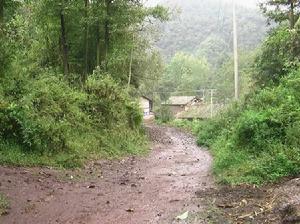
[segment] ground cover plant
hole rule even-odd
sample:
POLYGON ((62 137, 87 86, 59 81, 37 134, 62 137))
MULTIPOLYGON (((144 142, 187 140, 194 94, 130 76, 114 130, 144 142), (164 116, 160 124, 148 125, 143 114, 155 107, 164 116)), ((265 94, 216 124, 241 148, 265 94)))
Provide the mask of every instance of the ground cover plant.
POLYGON ((4 195, 0 193, 0 216, 5 215, 7 213, 7 209, 9 209, 9 204, 8 200, 4 195))
POLYGON ((300 84, 300 71, 296 71, 283 78, 278 86, 266 88, 245 98, 239 103, 235 103, 229 108, 215 118, 206 120, 190 122, 177 122, 177 126, 187 127, 195 133, 198 137, 198 144, 209 147, 214 157, 214 164, 213 168, 218 180, 224 183, 235 184, 245 183, 260 184, 267 182, 279 181, 282 177, 295 176, 300 173, 300 157, 299 138, 300 128, 299 124, 300 120, 300 99, 298 91, 300 84))

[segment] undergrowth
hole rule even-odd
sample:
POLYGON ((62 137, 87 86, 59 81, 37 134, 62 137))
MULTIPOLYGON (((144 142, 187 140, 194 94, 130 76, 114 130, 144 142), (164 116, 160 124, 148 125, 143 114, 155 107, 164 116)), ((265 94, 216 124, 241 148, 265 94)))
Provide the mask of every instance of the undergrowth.
POLYGON ((193 131, 198 137, 198 144, 208 146, 211 150, 214 157, 214 162, 213 169, 215 174, 220 182, 230 184, 239 184, 243 183, 260 184, 268 182, 275 182, 284 177, 295 176, 300 173, 300 92, 300 71, 297 71, 282 79, 281 84, 275 87, 271 87, 260 90, 247 96, 239 103, 235 103, 224 112, 215 118, 201 121, 187 122, 177 121, 176 125, 186 127, 193 131))
POLYGON ((20 78, 15 82, 9 81, 4 89, 0 90, 0 164, 23 166, 51 166, 69 168, 80 167, 88 160, 102 157, 113 158, 130 154, 139 154, 146 151, 146 138, 141 127, 142 116, 138 104, 128 94, 126 90, 108 75, 96 70, 88 79, 83 88, 70 85, 64 77, 51 70, 42 70, 38 76, 33 78, 29 73, 24 74, 24 78, 20 78))
POLYGON ((4 215, 6 214, 8 209, 9 209, 9 203, 7 197, 5 197, 1 192, 0 194, 0 216, 4 215))

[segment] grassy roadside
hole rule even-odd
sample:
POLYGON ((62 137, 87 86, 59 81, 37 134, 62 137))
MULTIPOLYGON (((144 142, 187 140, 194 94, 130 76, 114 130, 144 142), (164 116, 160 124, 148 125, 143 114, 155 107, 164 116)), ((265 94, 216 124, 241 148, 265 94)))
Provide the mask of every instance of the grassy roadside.
POLYGON ((117 158, 125 155, 138 154, 146 151, 147 142, 141 126, 142 116, 138 103, 120 83, 116 81, 108 74, 102 74, 100 70, 95 70, 93 74, 86 80, 84 88, 73 86, 60 74, 56 70, 46 69, 40 71, 39 77, 22 80, 22 91, 18 90, 19 85, 14 85, 15 91, 0 88, 0 165, 27 166, 46 166, 66 168, 82 167, 88 160, 103 158, 117 158), (19 96, 9 97, 11 92, 20 92, 19 96))
MULTIPOLYGON (((273 114, 267 114, 261 118, 262 108, 257 109, 252 108, 252 112, 244 111, 245 105, 235 105, 213 120, 207 120, 188 122, 190 121, 175 121, 171 122, 172 125, 192 131, 198 137, 197 141, 198 145, 209 147, 214 158, 213 171, 219 182, 232 185, 245 184, 255 184, 260 185, 266 183, 271 183, 276 182, 285 177, 293 177, 300 173, 300 153, 298 141, 299 130, 294 124, 290 124, 284 121, 289 116, 274 109, 273 114), (277 122, 280 118, 283 121, 273 123, 276 118, 277 122)), ((270 111, 271 108, 267 106, 266 110, 270 111)), ((290 111, 292 114, 296 111, 290 111)))
POLYGON ((10 142, 5 143, 0 141, 0 165, 33 167, 38 166, 48 166, 58 168, 64 168, 69 169, 82 167, 86 162, 103 158, 110 159, 116 159, 128 155, 142 155, 148 152, 148 143, 145 135, 141 131, 133 130, 120 130, 118 131, 112 131, 107 135, 103 135, 103 138, 98 140, 98 144, 92 144, 92 146, 99 145, 98 148, 91 147, 87 144, 84 150, 78 150, 62 151, 56 150, 52 152, 41 152, 33 150, 31 151, 22 147, 18 144, 10 142))

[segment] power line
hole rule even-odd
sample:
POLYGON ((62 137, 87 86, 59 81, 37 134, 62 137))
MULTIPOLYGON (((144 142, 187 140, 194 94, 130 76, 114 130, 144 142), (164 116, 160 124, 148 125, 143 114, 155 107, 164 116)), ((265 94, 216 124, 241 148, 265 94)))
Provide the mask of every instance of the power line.
POLYGON ((185 90, 181 91, 158 91, 152 93, 156 94, 171 93, 202 93, 208 91, 216 91, 216 89, 201 89, 199 90, 189 90, 183 91, 185 90))

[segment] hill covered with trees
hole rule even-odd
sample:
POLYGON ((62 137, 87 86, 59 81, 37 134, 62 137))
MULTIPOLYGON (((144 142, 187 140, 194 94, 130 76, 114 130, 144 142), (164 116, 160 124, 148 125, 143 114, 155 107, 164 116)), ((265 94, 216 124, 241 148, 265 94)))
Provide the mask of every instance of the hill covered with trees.
MULTIPOLYGON (((166 69, 156 90, 158 92, 172 92, 175 94, 196 95, 195 90, 204 89, 216 89, 216 97, 222 101, 233 98, 234 94, 233 51, 233 25, 232 12, 233 8, 232 1, 221 0, 201 1, 180 1, 182 0, 168 1, 160 0, 159 2, 169 7, 173 10, 173 16, 171 21, 161 25, 161 39, 157 44, 166 59, 167 63, 166 69)), ((251 68, 255 58, 256 50, 262 42, 268 30, 267 21, 255 3, 250 8, 248 4, 239 3, 237 7, 238 33, 239 58, 240 74, 240 84, 241 94, 247 93, 250 88, 252 83, 250 78, 251 68)))
MULTIPOLYGON (((232 1, 220 0, 212 0, 208 1, 200 0, 174 0, 170 1, 166 0, 153 1, 155 0, 149 2, 158 2, 169 7, 173 10, 173 16, 171 20, 161 26, 162 33, 162 37, 158 44, 163 53, 168 59, 173 56, 176 52, 181 51, 192 53, 195 53, 205 45, 216 45, 223 44, 223 47, 227 52, 232 50, 232 1)), ((265 36, 267 28, 266 27, 266 20, 259 11, 258 7, 248 7, 242 4, 237 7, 239 42, 239 47, 244 50, 254 49, 259 45, 265 36)), ((251 5, 255 6, 255 2, 251 5)))

